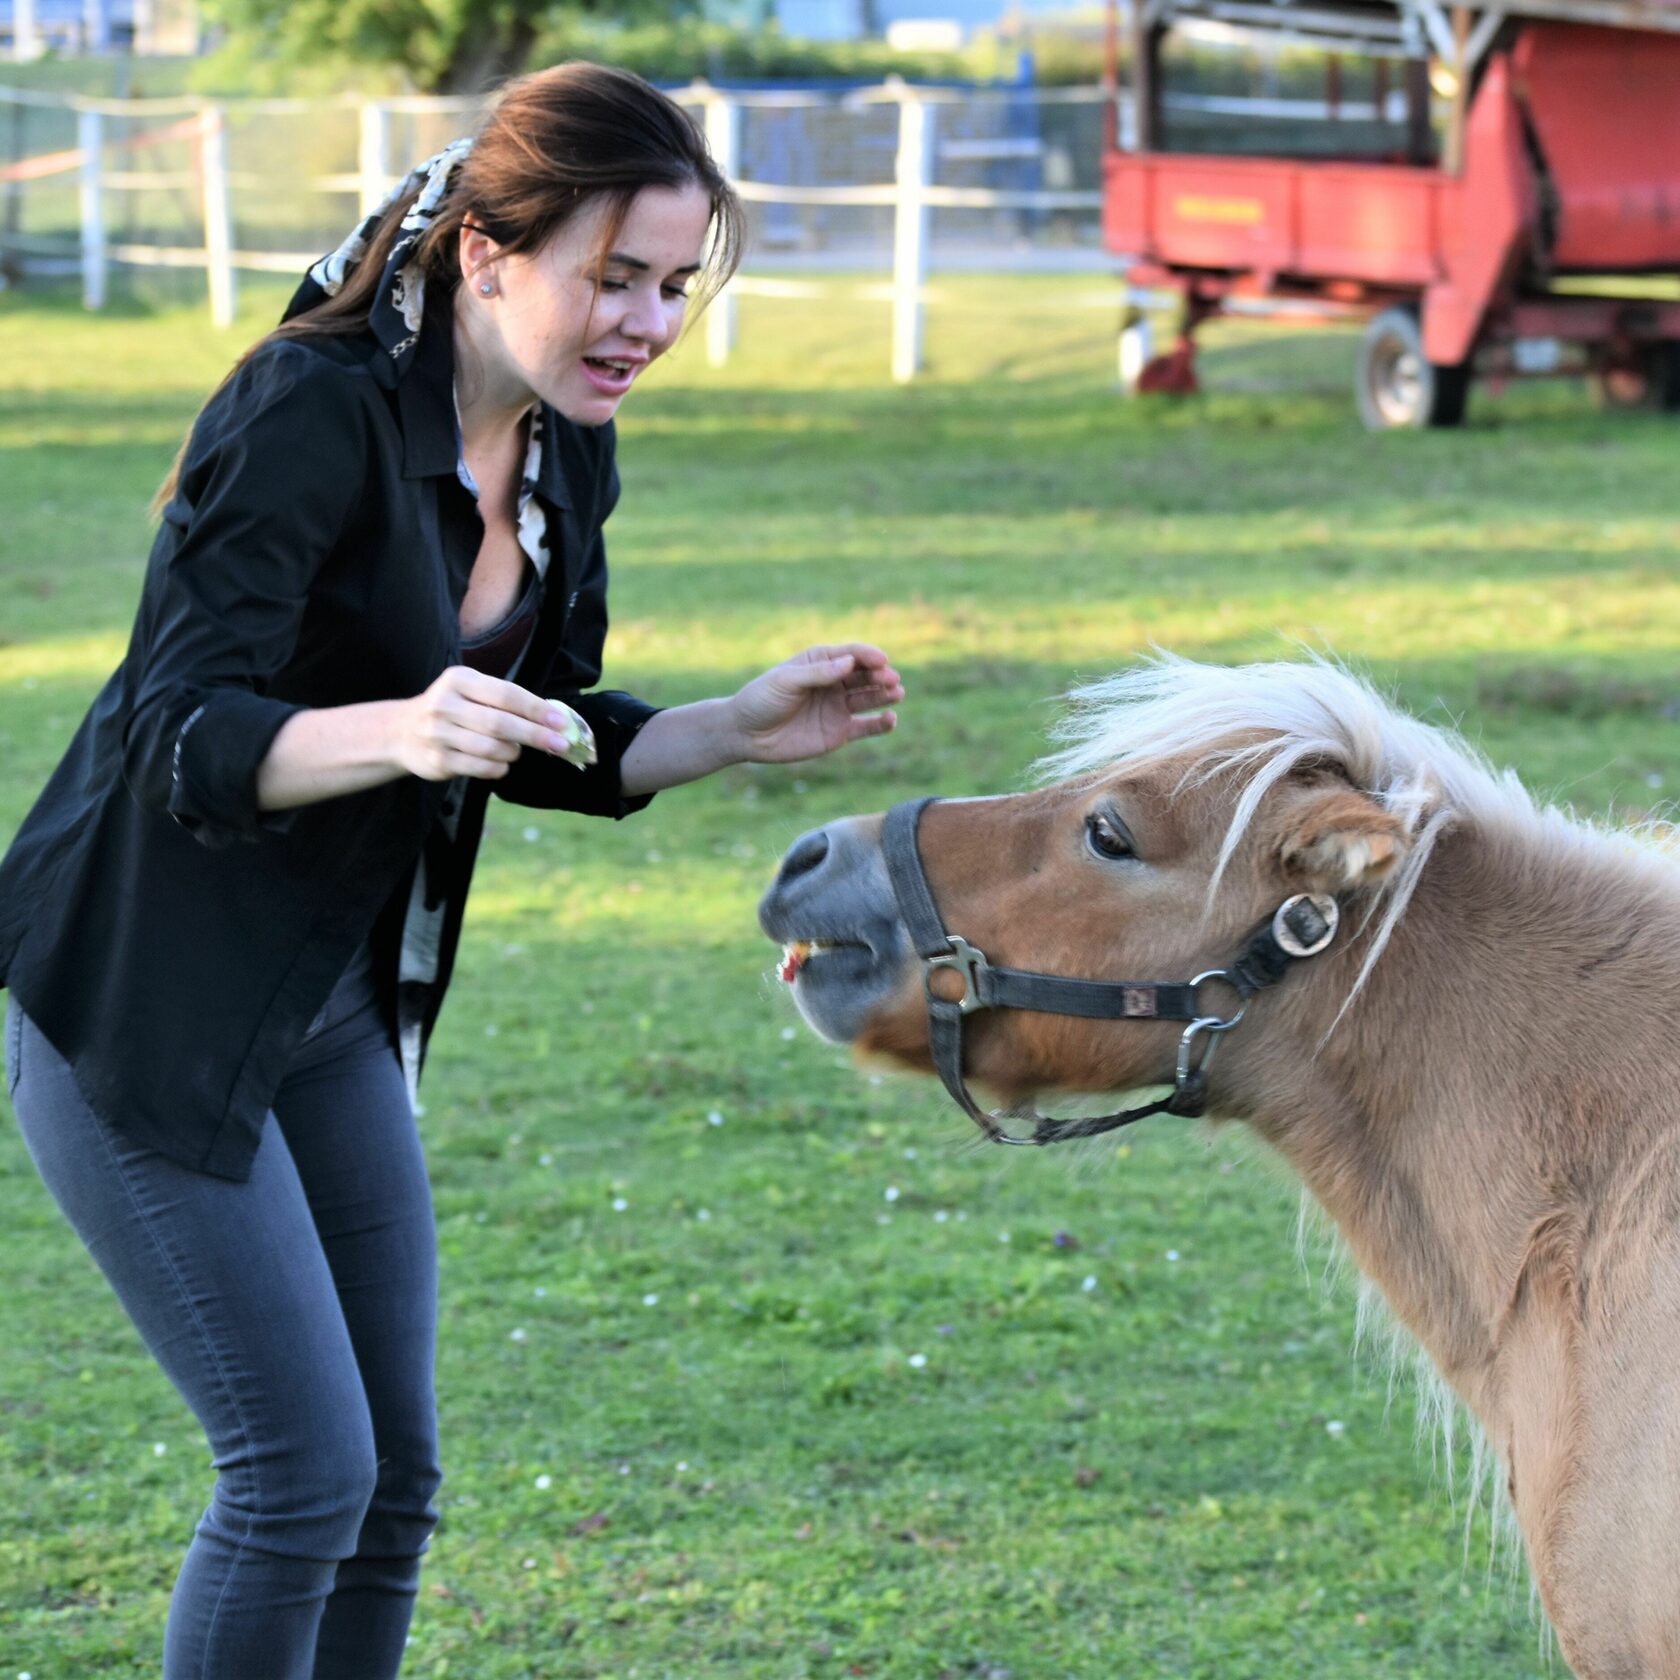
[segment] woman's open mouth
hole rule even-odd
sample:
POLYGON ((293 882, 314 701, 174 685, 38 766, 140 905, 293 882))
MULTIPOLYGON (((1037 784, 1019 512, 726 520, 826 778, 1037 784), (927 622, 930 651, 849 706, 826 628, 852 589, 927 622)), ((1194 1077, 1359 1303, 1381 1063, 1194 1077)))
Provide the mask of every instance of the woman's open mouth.
POLYGON ((583 370, 594 386, 605 394, 620 396, 628 391, 641 365, 639 361, 627 359, 584 357, 582 361, 583 370))

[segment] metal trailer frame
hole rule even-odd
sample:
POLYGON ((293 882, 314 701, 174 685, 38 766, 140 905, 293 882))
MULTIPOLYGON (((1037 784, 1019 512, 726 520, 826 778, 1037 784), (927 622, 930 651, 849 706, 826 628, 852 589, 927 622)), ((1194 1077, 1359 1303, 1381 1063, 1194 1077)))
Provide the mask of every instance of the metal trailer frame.
POLYGON ((1473 379, 1587 372, 1608 402, 1680 410, 1680 299, 1638 281, 1571 292, 1580 277, 1680 275, 1680 0, 1540 0, 1448 7, 1429 0, 1136 0, 1132 20, 1130 101, 1122 108, 1118 84, 1118 17, 1110 0, 1109 75, 1114 92, 1104 163, 1104 232, 1109 247, 1130 257, 1128 280, 1138 303, 1172 294, 1182 301, 1178 344, 1164 356, 1140 354, 1141 316, 1134 311, 1122 336, 1122 369, 1143 392, 1195 390, 1195 328, 1219 313, 1367 319, 1355 384, 1362 416, 1371 427, 1457 424, 1473 379), (1173 25, 1192 20, 1401 63, 1405 142, 1390 162, 1180 153, 1162 150, 1161 43, 1173 25), (1428 78, 1432 59, 1453 86, 1440 153, 1436 158, 1428 78), (1121 109, 1130 114, 1128 145, 1119 139, 1121 109))

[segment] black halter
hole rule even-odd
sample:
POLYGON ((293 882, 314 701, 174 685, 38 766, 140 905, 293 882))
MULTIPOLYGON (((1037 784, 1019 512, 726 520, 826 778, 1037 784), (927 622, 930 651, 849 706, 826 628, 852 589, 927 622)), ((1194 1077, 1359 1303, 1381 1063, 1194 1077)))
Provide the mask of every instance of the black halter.
POLYGON ((1208 1071, 1219 1037, 1242 1020, 1250 997, 1282 978, 1294 961, 1319 954, 1333 941, 1340 914, 1334 897, 1303 893, 1287 899, 1248 939, 1240 956, 1227 967, 1205 971, 1185 983, 1082 980, 993 966, 976 947, 945 929, 921 861, 916 835, 922 812, 934 799, 901 802, 886 814, 883 836, 884 857, 901 915, 923 964, 931 1056, 947 1091, 993 1143, 1043 1145, 1096 1135, 1163 1111, 1194 1119, 1206 1111, 1208 1071), (962 1071, 962 1022, 966 1015, 985 1008, 1011 1008, 1105 1020, 1167 1020, 1188 1022, 1179 1040, 1173 1091, 1158 1101, 1102 1117, 1056 1119, 1036 1115, 1032 1136, 1012 1136, 1000 1122, 1012 1116, 983 1111, 969 1092, 962 1071), (1241 1000, 1233 1015, 1208 1013, 1197 998, 1201 986, 1221 981, 1241 1000), (960 973, 965 987, 960 1000, 942 999, 932 989, 933 975, 942 968, 960 973))

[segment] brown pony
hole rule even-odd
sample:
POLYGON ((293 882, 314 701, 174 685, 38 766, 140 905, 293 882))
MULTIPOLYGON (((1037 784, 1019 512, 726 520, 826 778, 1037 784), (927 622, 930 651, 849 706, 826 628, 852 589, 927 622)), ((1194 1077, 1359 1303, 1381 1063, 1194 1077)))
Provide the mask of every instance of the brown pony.
POLYGON ((759 909, 764 931, 789 945, 783 970, 805 1019, 822 1035, 924 1070, 938 1059, 930 1018, 960 1016, 959 1072, 1023 1115, 1044 1092, 1128 1090, 1177 1080, 1176 1109, 1246 1122, 1289 1161, 1395 1314, 1482 1426, 1502 1468, 1536 1583, 1567 1660, 1583 1680, 1680 1677, 1680 864, 1656 836, 1601 831, 1536 802, 1452 737, 1397 712, 1362 682, 1325 661, 1219 668, 1166 658, 1079 692, 1044 788, 1008 797, 931 803, 907 821, 916 868, 883 842, 882 816, 844 818, 797 841, 759 909), (1009 1008, 1002 969, 1120 983, 1082 1013, 1054 1013, 1018 978, 1009 1008), (1321 950, 1280 927, 1278 910, 1312 904, 1332 930, 1321 950), (987 973, 936 954, 951 934, 977 949, 987 973), (906 911, 922 871, 932 904, 906 911))

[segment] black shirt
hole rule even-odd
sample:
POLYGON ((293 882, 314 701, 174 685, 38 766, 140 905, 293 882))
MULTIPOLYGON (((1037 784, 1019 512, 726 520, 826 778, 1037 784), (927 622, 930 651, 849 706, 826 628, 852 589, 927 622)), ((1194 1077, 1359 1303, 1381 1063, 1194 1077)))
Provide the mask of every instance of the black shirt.
POLYGON ((541 606, 518 679, 524 688, 571 703, 593 728, 600 762, 589 770, 528 750, 500 782, 429 783, 409 775, 373 789, 274 814, 256 809, 255 774, 280 726, 298 709, 414 696, 461 656, 459 609, 483 535, 475 500, 458 480, 451 320, 440 308, 401 378, 371 336, 263 344, 210 401, 197 422, 152 552, 129 648, 0 864, 0 980, 74 1069, 85 1100, 114 1126, 188 1166, 238 1180, 247 1177, 270 1103, 293 1051, 351 956, 371 936, 383 998, 395 1023, 396 945, 421 849, 427 852, 427 892, 447 905, 436 981, 421 1006, 428 1035, 447 984, 489 792, 521 804, 619 817, 648 803, 621 795, 619 760, 654 709, 629 695, 597 691, 606 626, 603 524, 618 496, 613 427, 580 428, 545 406, 540 498, 552 549, 541 606))

